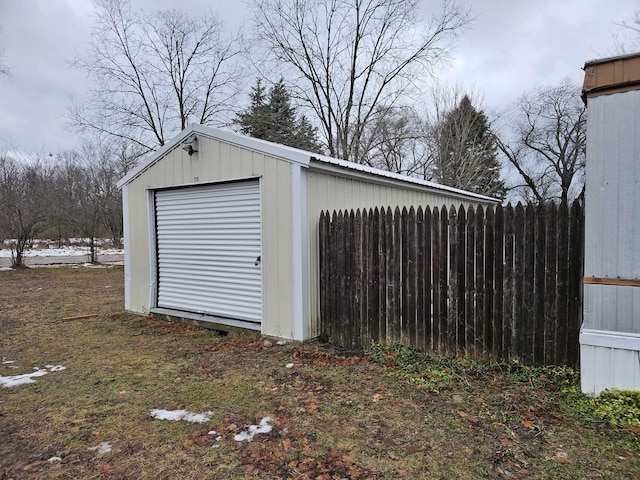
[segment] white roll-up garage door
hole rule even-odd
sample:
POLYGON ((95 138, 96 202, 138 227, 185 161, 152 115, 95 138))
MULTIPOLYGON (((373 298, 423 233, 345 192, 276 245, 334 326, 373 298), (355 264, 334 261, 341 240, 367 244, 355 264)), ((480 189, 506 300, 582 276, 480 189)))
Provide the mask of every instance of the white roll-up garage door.
POLYGON ((158 307, 162 308, 235 319, 260 324, 262 317, 261 245, 260 191, 258 179, 231 183, 157 191, 155 197, 158 275, 158 307))

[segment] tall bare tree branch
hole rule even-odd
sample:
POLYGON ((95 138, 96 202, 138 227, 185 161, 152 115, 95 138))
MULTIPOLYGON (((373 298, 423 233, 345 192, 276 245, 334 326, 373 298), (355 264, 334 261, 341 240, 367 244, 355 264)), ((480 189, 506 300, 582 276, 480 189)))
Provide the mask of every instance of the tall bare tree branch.
POLYGON ((242 42, 236 38, 224 38, 221 21, 211 13, 197 19, 180 10, 157 11, 149 14, 134 11, 126 0, 96 0, 97 11, 91 44, 86 55, 73 61, 75 66, 87 72, 95 83, 85 104, 74 105, 68 110, 72 125, 82 131, 89 131, 104 137, 126 140, 147 151, 152 151, 165 144, 167 140, 192 122, 210 125, 223 125, 229 122, 239 88, 241 74, 237 60, 241 52, 242 42))
POLYGON ((448 58, 457 35, 469 22, 468 11, 449 1, 444 2, 440 11, 425 25, 417 21, 418 1, 412 0, 252 0, 253 15, 257 36, 279 64, 291 72, 290 91, 316 114, 328 154, 357 162, 366 162, 368 152, 363 147, 363 136, 379 113, 378 107, 393 108, 407 91, 413 87, 416 78, 428 76, 439 65, 448 58))
POLYGON ((568 80, 563 80, 559 85, 552 87, 538 88, 522 96, 517 103, 515 112, 516 118, 512 125, 512 132, 503 132, 502 139, 496 137, 500 149, 509 165, 511 165, 521 180, 515 187, 525 199, 532 199, 538 202, 553 200, 564 202, 583 195, 586 141, 586 108, 580 97, 580 89, 568 80), (505 138, 512 138, 508 142, 505 138))

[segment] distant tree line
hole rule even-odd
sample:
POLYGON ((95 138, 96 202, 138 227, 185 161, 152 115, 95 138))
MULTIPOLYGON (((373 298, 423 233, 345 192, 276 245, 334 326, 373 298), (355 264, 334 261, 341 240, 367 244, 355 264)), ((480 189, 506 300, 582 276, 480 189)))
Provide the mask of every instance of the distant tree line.
POLYGON ((17 267, 24 266, 24 252, 29 249, 36 238, 48 237, 63 242, 73 235, 88 239, 91 261, 95 262, 97 258, 97 239, 108 237, 116 247, 121 245, 121 239, 123 235, 121 195, 115 182, 131 168, 132 162, 126 147, 117 150, 88 143, 79 149, 62 152, 55 157, 41 156, 34 158, 14 158, 6 152, 0 153, 0 238, 12 252, 12 266, 17 267))

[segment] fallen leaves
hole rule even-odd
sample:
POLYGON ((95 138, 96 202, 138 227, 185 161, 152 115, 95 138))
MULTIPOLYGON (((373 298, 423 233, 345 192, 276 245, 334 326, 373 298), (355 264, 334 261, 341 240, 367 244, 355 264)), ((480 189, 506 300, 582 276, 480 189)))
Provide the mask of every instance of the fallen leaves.
POLYGON ((521 422, 522 425, 527 428, 531 430, 535 429, 535 426, 533 421, 532 420, 524 419, 521 422))
POLYGON ((462 418, 467 420, 474 426, 478 426, 480 422, 480 419, 476 416, 463 411, 458 411, 458 415, 462 418))

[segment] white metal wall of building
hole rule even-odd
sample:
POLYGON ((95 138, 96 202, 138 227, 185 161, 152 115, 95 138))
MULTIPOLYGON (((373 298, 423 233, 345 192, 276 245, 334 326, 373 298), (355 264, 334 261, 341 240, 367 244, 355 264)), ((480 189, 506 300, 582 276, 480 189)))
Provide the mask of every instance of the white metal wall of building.
POLYGON ((582 390, 587 393, 597 394, 607 388, 640 389, 640 287, 605 284, 618 279, 640 279, 640 90, 588 97, 586 194, 585 201, 585 251, 584 320, 580 337, 582 390), (604 284, 590 283, 592 278, 602 278, 604 284))
POLYGON ((162 156, 152 165, 122 187, 126 205, 124 215, 126 248, 125 253, 125 308, 134 313, 147 314, 157 306, 156 259, 153 237, 154 222, 153 211, 154 191, 179 186, 194 186, 234 180, 260 179, 262 235, 262 332, 267 335, 287 337, 292 334, 290 320, 293 315, 293 261, 291 255, 293 249, 291 204, 292 200, 292 164, 270 156, 242 148, 199 134, 199 153, 191 156, 181 149, 179 144, 162 156))
MULTIPOLYGON (((587 167, 585 217, 585 277, 626 278, 640 278, 640 90, 595 97, 588 100, 587 140, 588 162, 587 167)), ((586 284, 584 328, 634 333, 640 333, 640 287, 586 284)))
POLYGON ((259 327, 262 317, 261 240, 260 201, 260 188, 258 179, 253 180, 155 191, 155 198, 158 295, 157 308, 191 312, 249 322, 259 327))

